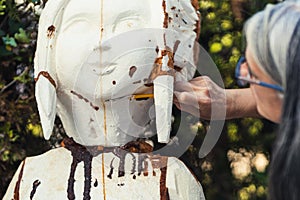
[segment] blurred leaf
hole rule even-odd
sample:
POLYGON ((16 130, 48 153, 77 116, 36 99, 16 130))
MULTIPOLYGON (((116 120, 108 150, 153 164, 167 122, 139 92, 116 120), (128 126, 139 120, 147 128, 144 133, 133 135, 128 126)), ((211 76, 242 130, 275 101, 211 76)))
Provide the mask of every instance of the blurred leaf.
POLYGON ((30 122, 27 126, 27 129, 32 132, 33 135, 37 137, 41 137, 42 135, 42 129, 40 125, 36 124, 35 125, 31 123, 30 122))
POLYGON ((22 43, 29 43, 30 41, 29 37, 28 36, 24 30, 25 29, 19 28, 19 33, 15 33, 15 34, 14 36, 16 40, 22 43))
POLYGON ((210 52, 213 53, 218 53, 222 50, 222 46, 223 47, 221 43, 217 42, 214 42, 210 47, 210 52))
POLYGON ((9 36, 10 35, 6 35, 8 36, 2 37, 2 41, 3 41, 5 45, 13 47, 17 47, 17 44, 14 38, 9 36))

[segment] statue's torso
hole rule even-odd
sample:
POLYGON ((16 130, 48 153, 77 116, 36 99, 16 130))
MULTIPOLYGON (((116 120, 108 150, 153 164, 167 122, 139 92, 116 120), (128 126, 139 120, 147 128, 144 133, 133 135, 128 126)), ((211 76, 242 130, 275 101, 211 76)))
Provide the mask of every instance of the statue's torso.
MULTIPOLYGON (((194 199, 204 199, 202 188, 200 184, 181 161, 172 157, 166 157, 124 152, 112 149, 89 158, 84 152, 79 156, 65 148, 56 148, 38 156, 26 158, 21 164, 11 183, 4 199, 10 200, 25 199, 105 199, 109 200, 130 199, 194 199)), ((103 151, 98 149, 99 152, 103 151)))

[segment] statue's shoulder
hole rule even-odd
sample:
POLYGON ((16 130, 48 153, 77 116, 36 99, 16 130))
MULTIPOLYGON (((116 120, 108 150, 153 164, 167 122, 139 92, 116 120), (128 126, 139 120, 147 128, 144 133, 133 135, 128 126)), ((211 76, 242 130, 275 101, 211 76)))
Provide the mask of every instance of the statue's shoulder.
POLYGON ((72 160, 72 156, 70 151, 65 148, 61 147, 59 147, 47 151, 44 153, 39 155, 28 157, 27 156, 23 162, 25 162, 26 166, 35 165, 37 164, 35 163, 40 163, 41 165, 41 162, 46 164, 47 163, 52 164, 50 163, 54 161, 57 162, 63 161, 61 162, 66 162, 66 160, 72 160))
POLYGON ((175 157, 168 157, 168 161, 167 176, 166 182, 168 189, 170 193, 171 199, 181 199, 181 197, 176 195, 179 194, 187 198, 188 199, 198 199, 205 200, 204 192, 200 183, 197 179, 196 177, 190 169, 179 159, 175 157))
MULTIPOLYGON (((3 199, 5 200, 18 199, 25 199, 26 195, 29 198, 34 195, 37 188, 44 187, 41 183, 47 180, 53 180, 54 183, 61 179, 58 177, 64 177, 64 174, 69 174, 69 167, 72 160, 72 156, 70 152, 66 149, 62 147, 58 148, 52 149, 40 155, 30 157, 26 157, 21 163, 18 168, 9 186, 3 199)), ((59 184, 56 185, 59 186, 59 184)))

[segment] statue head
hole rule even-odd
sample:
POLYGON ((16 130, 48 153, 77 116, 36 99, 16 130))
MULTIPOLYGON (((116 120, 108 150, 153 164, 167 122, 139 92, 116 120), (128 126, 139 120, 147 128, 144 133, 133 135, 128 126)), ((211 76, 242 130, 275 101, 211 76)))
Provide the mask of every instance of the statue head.
POLYGON ((99 145, 112 146, 124 144, 136 138, 149 137, 157 133, 159 142, 168 142, 171 125, 171 115, 174 81, 191 79, 195 71, 195 42, 199 32, 199 16, 193 3, 189 0, 180 1, 176 0, 91 0, 87 2, 80 0, 59 0, 48 2, 40 18, 37 49, 35 59, 36 96, 44 135, 47 140, 50 136, 53 128, 55 114, 59 115, 68 136, 72 137, 79 143, 85 145, 99 145))

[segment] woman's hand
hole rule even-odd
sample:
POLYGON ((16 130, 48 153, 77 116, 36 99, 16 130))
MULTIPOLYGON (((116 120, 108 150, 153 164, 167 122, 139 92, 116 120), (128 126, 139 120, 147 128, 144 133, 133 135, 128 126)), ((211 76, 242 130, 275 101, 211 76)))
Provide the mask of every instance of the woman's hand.
POLYGON ((220 87, 215 83, 207 76, 201 76, 193 79, 188 82, 179 81, 175 83, 174 99, 174 103, 176 107, 183 111, 190 113, 195 116, 203 119, 212 120, 219 120, 236 118, 245 117, 258 117, 259 115, 256 109, 256 104, 255 99, 250 88, 244 89, 224 89, 220 87))

